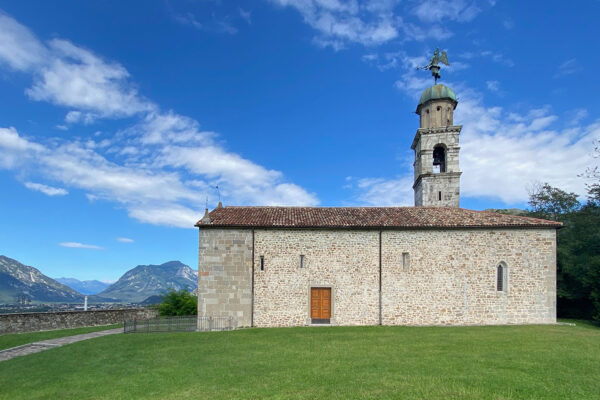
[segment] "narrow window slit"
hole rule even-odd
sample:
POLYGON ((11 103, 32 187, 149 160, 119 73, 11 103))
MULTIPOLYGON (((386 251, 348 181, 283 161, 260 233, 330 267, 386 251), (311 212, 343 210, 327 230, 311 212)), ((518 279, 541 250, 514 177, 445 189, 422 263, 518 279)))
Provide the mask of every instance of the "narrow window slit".
POLYGON ((497 291, 505 291, 506 287, 505 276, 505 269, 502 265, 498 265, 497 270, 497 291))
POLYGON ((410 266, 410 256, 408 252, 403 252, 402 255, 402 267, 404 271, 408 271, 410 266))
POLYGON ((261 255, 260 258, 260 270, 263 271, 264 271, 264 256, 261 255))

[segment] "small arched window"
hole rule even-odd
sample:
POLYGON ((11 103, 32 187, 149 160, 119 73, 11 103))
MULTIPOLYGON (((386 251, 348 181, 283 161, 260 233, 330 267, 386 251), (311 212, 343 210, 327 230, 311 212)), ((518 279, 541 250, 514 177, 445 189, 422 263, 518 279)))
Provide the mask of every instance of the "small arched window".
POLYGON ((435 145, 433 152, 433 169, 434 173, 446 172, 446 151, 443 145, 435 145))
POLYGON ((496 281, 497 291, 502 292, 506 291, 506 277, 507 279, 506 272, 506 266, 501 263, 497 266, 497 272, 496 281))

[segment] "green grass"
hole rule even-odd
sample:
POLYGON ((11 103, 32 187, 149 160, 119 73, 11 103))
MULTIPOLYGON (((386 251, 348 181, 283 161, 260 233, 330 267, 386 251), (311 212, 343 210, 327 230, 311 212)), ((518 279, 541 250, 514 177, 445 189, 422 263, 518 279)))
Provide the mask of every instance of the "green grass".
POLYGON ((37 332, 14 334, 6 334, 0 335, 0 350, 1 350, 30 343, 50 339, 98 331, 115 328, 124 326, 121 324, 117 324, 113 325, 103 326, 88 327, 59 330, 37 332))
POLYGON ((171 399, 292 398, 481 399, 598 399, 600 395, 600 329, 591 325, 575 326, 425 327, 355 327, 252 329, 227 332, 113 335, 81 342, 0 363, 0 399, 76 398, 81 399, 116 399, 149 398, 171 399))

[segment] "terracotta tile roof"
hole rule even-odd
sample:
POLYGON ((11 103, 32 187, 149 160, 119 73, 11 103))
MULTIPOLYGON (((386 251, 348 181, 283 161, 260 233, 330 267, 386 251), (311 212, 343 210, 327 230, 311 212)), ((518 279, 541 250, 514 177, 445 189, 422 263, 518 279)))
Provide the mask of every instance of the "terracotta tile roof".
POLYGON ((209 213, 211 221, 209 225, 201 220, 194 226, 201 227, 257 227, 290 228, 398 228, 416 229, 437 228, 473 228, 496 227, 541 227, 558 228, 563 225, 557 222, 526 217, 471 210, 459 208, 441 207, 268 207, 229 206, 222 208, 217 208, 209 213))

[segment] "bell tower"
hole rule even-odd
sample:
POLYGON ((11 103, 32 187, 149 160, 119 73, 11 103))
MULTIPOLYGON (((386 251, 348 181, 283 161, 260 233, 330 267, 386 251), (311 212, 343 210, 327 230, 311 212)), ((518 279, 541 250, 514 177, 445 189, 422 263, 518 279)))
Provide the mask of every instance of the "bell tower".
POLYGON ((431 71, 435 84, 424 91, 421 96, 416 112, 420 117, 420 126, 416 133, 411 146, 415 153, 414 170, 414 192, 415 206, 459 207, 460 183, 460 177, 462 173, 459 169, 459 136, 462 126, 453 124, 453 114, 458 102, 454 93, 450 88, 436 82, 440 77, 440 63, 450 65, 445 51, 436 49, 428 65, 420 68, 431 71))
POLYGON ((461 172, 459 168, 459 136, 462 126, 453 125, 453 113, 458 103, 454 92, 448 87, 437 83, 423 92, 416 112, 420 117, 420 127, 417 131, 411 146, 415 153, 414 170, 414 190, 415 206, 432 206, 459 207, 460 183, 461 172))

